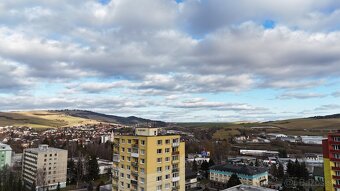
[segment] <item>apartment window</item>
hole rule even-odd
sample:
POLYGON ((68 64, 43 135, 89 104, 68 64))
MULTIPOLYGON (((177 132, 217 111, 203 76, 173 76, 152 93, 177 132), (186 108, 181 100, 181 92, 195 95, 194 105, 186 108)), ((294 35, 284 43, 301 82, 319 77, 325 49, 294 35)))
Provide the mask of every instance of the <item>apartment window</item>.
POLYGON ((128 139, 128 144, 131 144, 131 139, 128 139))
POLYGON ((162 167, 157 167, 157 172, 162 172, 162 167))
POLYGON ((165 179, 170 179, 170 174, 166 174, 165 177, 165 179))
POLYGON ((157 149, 157 154, 162 154, 162 149, 157 149))
POLYGON ((162 140, 157 140, 157 144, 160 145, 162 145, 162 140))
POLYGON ((124 162, 125 157, 126 156, 121 156, 121 158, 124 162))
POLYGON ((144 177, 143 179, 142 177, 140 180, 141 183, 144 183, 145 181, 144 177))
POLYGON ((124 173, 121 173, 121 177, 124 178, 124 173))
POLYGON ((121 163, 121 168, 124 169, 124 165, 122 164, 121 163))
POLYGON ((166 171, 170 170, 170 166, 168 164, 166 167, 165 165, 165 170, 168 170, 166 171))
POLYGON ((145 150, 143 149, 140 150, 141 155, 144 155, 145 154, 145 150))
POLYGON ((131 175, 129 174, 127 174, 127 179, 130 179, 131 175))
POLYGON ((124 143, 125 143, 125 139, 122 139, 121 142, 124 143))
POLYGON ((157 176, 156 179, 157 182, 162 180, 162 176, 157 176))
POLYGON ((156 188, 157 191, 161 191, 162 189, 162 185, 158 185, 156 188))
POLYGON ((165 161, 168 162, 170 161, 170 157, 165 157, 165 161))
POLYGON ((121 182, 121 186, 124 187, 124 182, 121 182))
POLYGON ((131 148, 128 148, 128 151, 126 152, 131 153, 131 148))
POLYGON ((131 161, 131 157, 127 157, 127 161, 130 162, 131 161))
POLYGON ((122 152, 125 152, 125 148, 123 146, 122 148, 122 152))
POLYGON ((165 185, 165 189, 169 189, 170 187, 170 183, 166 183, 165 185))
POLYGON ((145 191, 144 188, 141 188, 141 191, 145 191))
POLYGON ((130 188, 130 184, 128 182, 127 184, 127 188, 130 188))
POLYGON ((127 169, 130 170, 131 168, 131 166, 127 165, 127 169))
POLYGON ((170 144, 170 139, 166 139, 165 142, 165 144, 170 144))
POLYGON ((145 145, 145 140, 141 140, 141 145, 145 145))
POLYGON ((165 153, 169 153, 170 152, 170 148, 165 148, 165 153))
POLYGON ((157 158, 157 162, 160 163, 162 162, 162 158, 157 158))
POLYGON ((144 164, 145 163, 145 159, 141 159, 141 164, 144 164))
POLYGON ((145 169, 144 168, 140 168, 141 173, 143 173, 144 175, 145 169))

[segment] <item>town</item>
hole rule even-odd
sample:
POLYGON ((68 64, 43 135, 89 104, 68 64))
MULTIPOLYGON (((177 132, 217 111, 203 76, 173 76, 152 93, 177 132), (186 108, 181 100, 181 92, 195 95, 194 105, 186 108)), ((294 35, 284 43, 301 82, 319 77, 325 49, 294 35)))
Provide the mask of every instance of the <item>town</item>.
POLYGON ((1 150, 2 186, 3 190, 63 190, 158 190, 166 189, 177 190, 277 190, 318 190, 338 188, 337 167, 337 159, 340 146, 340 132, 329 133, 328 137, 316 136, 288 136, 283 134, 269 133, 237 135, 227 140, 212 140, 208 143, 201 140, 197 137, 196 132, 183 131, 175 125, 160 128, 151 126, 139 125, 131 127, 122 125, 98 124, 41 130, 25 127, 18 127, 8 126, 0 128, 1 150), (284 147, 273 150, 256 149, 260 144, 264 145, 277 144, 294 144, 319 148, 296 153, 284 147), (253 149, 243 148, 237 145, 245 144, 254 145, 253 149))

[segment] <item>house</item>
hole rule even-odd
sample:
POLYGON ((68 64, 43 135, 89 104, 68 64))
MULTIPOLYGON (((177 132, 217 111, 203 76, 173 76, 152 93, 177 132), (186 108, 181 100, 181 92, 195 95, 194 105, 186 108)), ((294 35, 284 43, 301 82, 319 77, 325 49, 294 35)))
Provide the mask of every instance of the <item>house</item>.
POLYGON ((197 187, 198 187, 197 174, 196 172, 191 171, 191 169, 190 168, 186 168, 185 171, 185 190, 188 190, 193 189, 197 187))
POLYGON ((232 174, 236 174, 239 178, 242 184, 248 185, 259 186, 264 186, 268 184, 268 171, 266 168, 249 166, 243 165, 238 165, 224 164, 222 165, 216 165, 211 167, 209 172, 210 174, 209 178, 211 182, 211 186, 219 189, 226 188, 226 185, 228 181, 232 174))

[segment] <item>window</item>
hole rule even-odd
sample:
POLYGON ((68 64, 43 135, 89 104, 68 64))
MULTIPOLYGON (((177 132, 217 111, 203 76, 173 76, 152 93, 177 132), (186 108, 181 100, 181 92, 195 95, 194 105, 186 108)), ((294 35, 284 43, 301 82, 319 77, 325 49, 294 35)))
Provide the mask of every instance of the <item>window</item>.
POLYGON ((141 183, 144 183, 145 181, 144 177, 143 179, 142 177, 140 180, 141 183))
POLYGON ((124 178, 124 173, 121 173, 121 177, 124 178))
POLYGON ((141 173, 143 173, 144 175, 145 169, 144 168, 140 168, 141 173))
POLYGON ((157 162, 160 163, 162 162, 162 158, 157 158, 157 162))
POLYGON ((161 191, 162 189, 162 185, 158 185, 156 188, 157 191, 161 191))
POLYGON ((165 179, 170 179, 170 174, 166 174, 165 177, 165 179))
POLYGON ((141 155, 144 155, 145 154, 145 150, 143 149, 140 150, 141 155))
POLYGON ((165 144, 170 144, 170 139, 166 139, 165 142, 165 144))
POLYGON ((170 161, 170 157, 165 157, 165 161, 168 162, 170 161))
POLYGON ((145 159, 141 159, 141 164, 144 164, 145 163, 145 159))
POLYGON ((131 148, 128 148, 128 151, 126 152, 131 153, 131 148))
POLYGON ((130 170, 131 168, 131 166, 127 165, 127 169, 130 170))
POLYGON ((121 163, 121 168, 124 169, 124 165, 122 164, 121 163))
POLYGON ((130 179, 131 175, 129 174, 127 174, 127 179, 130 179))
POLYGON ((162 149, 157 149, 157 154, 162 154, 162 149))
POLYGON ((157 182, 162 180, 162 176, 158 176, 157 178, 156 176, 156 180, 157 182))
POLYGON ((157 144, 160 145, 162 145, 162 140, 157 140, 157 144))
POLYGON ((162 167, 157 167, 157 172, 162 172, 162 167))
POLYGON ((170 187, 170 183, 166 183, 165 186, 166 189, 169 189, 170 187))
POLYGON ((124 187, 124 182, 121 182, 121 186, 124 187))
POLYGON ((127 157, 127 161, 130 162, 131 161, 131 157, 127 157))
POLYGON ((170 148, 165 148, 165 153, 169 153, 170 152, 170 148))
POLYGON ((169 166, 165 166, 165 170, 168 170, 166 171, 170 170, 170 166, 168 165, 169 166))
POLYGON ((125 139, 122 139, 121 142, 124 143, 125 143, 125 139))
POLYGON ((125 148, 122 147, 122 152, 125 152, 125 148))
POLYGON ((127 188, 130 188, 130 184, 128 182, 127 184, 127 188))
POLYGON ((131 144, 131 139, 128 139, 128 144, 131 144))
POLYGON ((141 145, 145 145, 145 140, 141 140, 141 145))
POLYGON ((124 161, 125 157, 126 156, 121 156, 122 161, 124 161))

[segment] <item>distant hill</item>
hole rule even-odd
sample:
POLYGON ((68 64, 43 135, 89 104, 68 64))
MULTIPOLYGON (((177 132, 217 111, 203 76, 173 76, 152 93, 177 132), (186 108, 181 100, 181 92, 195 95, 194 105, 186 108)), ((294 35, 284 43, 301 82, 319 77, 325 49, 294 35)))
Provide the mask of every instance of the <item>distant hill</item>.
POLYGON ((141 118, 133 116, 125 117, 104 114, 85 110, 57 110, 52 112, 56 112, 75 117, 79 117, 79 118, 95 120, 97 121, 109 123, 115 123, 128 125, 145 124, 153 125, 158 126, 162 126, 160 127, 166 126, 166 123, 161 121, 156 121, 148 119, 141 118))
POLYGON ((98 113, 89 111, 79 110, 51 110, 49 111, 27 111, 5 112, 0 112, 0 126, 26 126, 34 128, 41 128, 62 127, 80 125, 91 124, 106 123, 110 123, 126 125, 134 125, 138 124, 147 125, 145 124, 161 127, 166 126, 166 123, 161 121, 155 121, 148 119, 139 118, 134 116, 127 117, 123 117, 98 113))
POLYGON ((332 115, 320 116, 316 116, 310 118, 319 119, 331 119, 340 118, 340 114, 334 114, 332 115))

